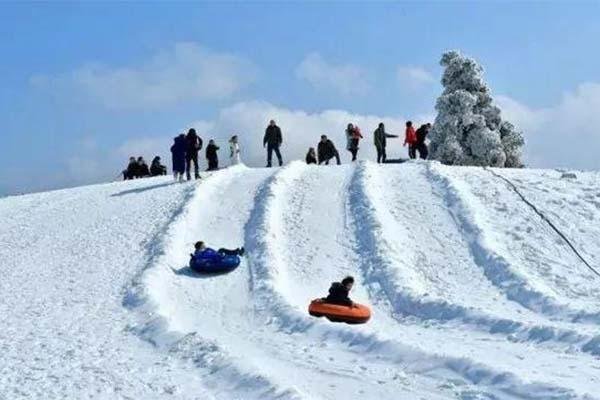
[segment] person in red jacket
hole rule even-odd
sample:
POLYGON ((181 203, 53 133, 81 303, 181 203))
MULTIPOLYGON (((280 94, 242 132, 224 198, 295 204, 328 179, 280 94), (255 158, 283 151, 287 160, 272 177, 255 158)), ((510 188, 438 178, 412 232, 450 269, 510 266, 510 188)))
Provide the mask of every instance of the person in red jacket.
POLYGON ((408 150, 409 158, 412 159, 416 159, 417 138, 416 133, 412 125, 412 121, 407 121, 406 124, 405 138, 404 147, 408 144, 409 148, 408 150))

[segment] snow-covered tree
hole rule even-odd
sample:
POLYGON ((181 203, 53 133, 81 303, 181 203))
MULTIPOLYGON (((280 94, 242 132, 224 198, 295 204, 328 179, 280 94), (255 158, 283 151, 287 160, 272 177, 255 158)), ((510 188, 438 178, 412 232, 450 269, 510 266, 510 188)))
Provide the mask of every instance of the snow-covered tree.
POLYGON ((455 51, 443 53, 440 63, 445 69, 442 80, 444 90, 436 104, 437 115, 429 136, 431 141, 430 149, 432 158, 451 165, 470 165, 504 167, 522 167, 521 152, 524 142, 523 135, 510 123, 501 119, 501 111, 493 102, 490 91, 483 78, 483 68, 474 60, 455 51))

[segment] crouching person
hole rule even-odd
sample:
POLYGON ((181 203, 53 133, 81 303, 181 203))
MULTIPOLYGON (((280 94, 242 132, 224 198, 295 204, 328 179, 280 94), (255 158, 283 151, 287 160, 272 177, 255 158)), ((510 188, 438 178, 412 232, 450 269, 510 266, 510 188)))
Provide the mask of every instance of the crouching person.
POLYGON ((161 158, 157 155, 152 161, 150 169, 150 175, 153 176, 158 176, 165 175, 167 174, 167 170, 166 166, 162 165, 161 162, 161 158))
POLYGON ((326 135, 322 135, 321 140, 318 145, 317 149, 318 157, 318 165, 324 163, 328 165, 330 160, 335 157, 338 166, 341 164, 339 154, 335 146, 332 141, 328 139, 326 135))

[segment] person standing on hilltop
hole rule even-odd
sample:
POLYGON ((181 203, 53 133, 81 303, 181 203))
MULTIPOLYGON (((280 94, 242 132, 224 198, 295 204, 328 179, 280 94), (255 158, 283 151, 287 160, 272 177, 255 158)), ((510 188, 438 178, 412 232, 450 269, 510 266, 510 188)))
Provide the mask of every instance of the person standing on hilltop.
POLYGON ((279 166, 282 166, 283 163, 282 158, 280 151, 280 147, 282 143, 282 133, 280 128, 276 124, 274 120, 270 120, 269 126, 266 128, 265 133, 263 140, 263 147, 267 146, 267 167, 272 167, 272 154, 274 151, 278 159, 279 166))
POLYGON ((220 148, 216 146, 214 140, 210 139, 208 144, 206 148, 206 156, 208 164, 208 166, 207 171, 211 171, 219 169, 218 168, 218 157, 217 152, 220 148))
POLYGON ((191 179, 190 172, 192 161, 194 165, 195 180, 200 178, 199 172, 198 161, 198 153, 202 146, 202 140, 196 133, 195 129, 191 128, 188 132, 186 136, 186 141, 187 145, 186 152, 186 174, 187 180, 191 179))
POLYGON ((352 161, 356 161, 357 157, 357 153, 359 148, 359 140, 363 137, 358 126, 355 126, 351 123, 349 123, 345 132, 347 140, 347 150, 351 152, 352 156, 352 161))
POLYGON ((382 121, 378 126, 378 127, 374 132, 374 142, 377 152, 377 163, 385 163, 386 159, 386 146, 387 138, 397 138, 398 135, 389 134, 385 132, 385 127, 382 121))
POLYGON ((428 148, 425 142, 426 137, 431 127, 430 123, 422 125, 417 129, 416 134, 416 149, 419 153, 419 157, 422 159, 427 159, 428 155, 428 148))
POLYGON ((186 139, 184 134, 180 134, 180 135, 174 138, 174 143, 171 147, 172 159, 172 168, 175 181, 176 180, 182 181, 185 169, 186 163, 186 152, 187 146, 186 139))
POLYGON ((241 163, 240 146, 239 147, 238 136, 234 135, 230 138, 229 142, 230 146, 230 165, 236 165, 241 163))
POLYGON ((412 121, 407 121, 406 124, 405 137, 404 146, 409 145, 408 154, 410 159, 416 159, 416 148, 417 140, 416 133, 412 125, 412 121))

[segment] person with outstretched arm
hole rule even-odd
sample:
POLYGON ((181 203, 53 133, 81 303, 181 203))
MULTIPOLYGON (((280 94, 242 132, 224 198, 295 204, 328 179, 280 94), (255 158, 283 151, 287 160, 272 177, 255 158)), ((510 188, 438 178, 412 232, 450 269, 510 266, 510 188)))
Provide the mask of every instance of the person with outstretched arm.
POLYGON ((271 120, 268 127, 266 128, 265 133, 263 140, 263 147, 267 146, 267 167, 272 167, 272 153, 275 152, 280 167, 283 163, 282 157, 280 151, 280 147, 282 143, 282 133, 280 127, 276 125, 275 121, 271 120))
POLYGON ((386 152, 387 138, 397 138, 398 135, 389 134, 385 132, 385 127, 383 122, 380 122, 378 128, 374 132, 374 142, 377 152, 377 163, 385 163, 386 159, 386 152))
POLYGON ((335 157, 336 159, 337 165, 341 165, 339 154, 332 141, 328 139, 326 135, 322 135, 321 140, 318 145, 317 151, 318 155, 318 164, 320 165, 323 163, 328 166, 330 160, 335 157))

